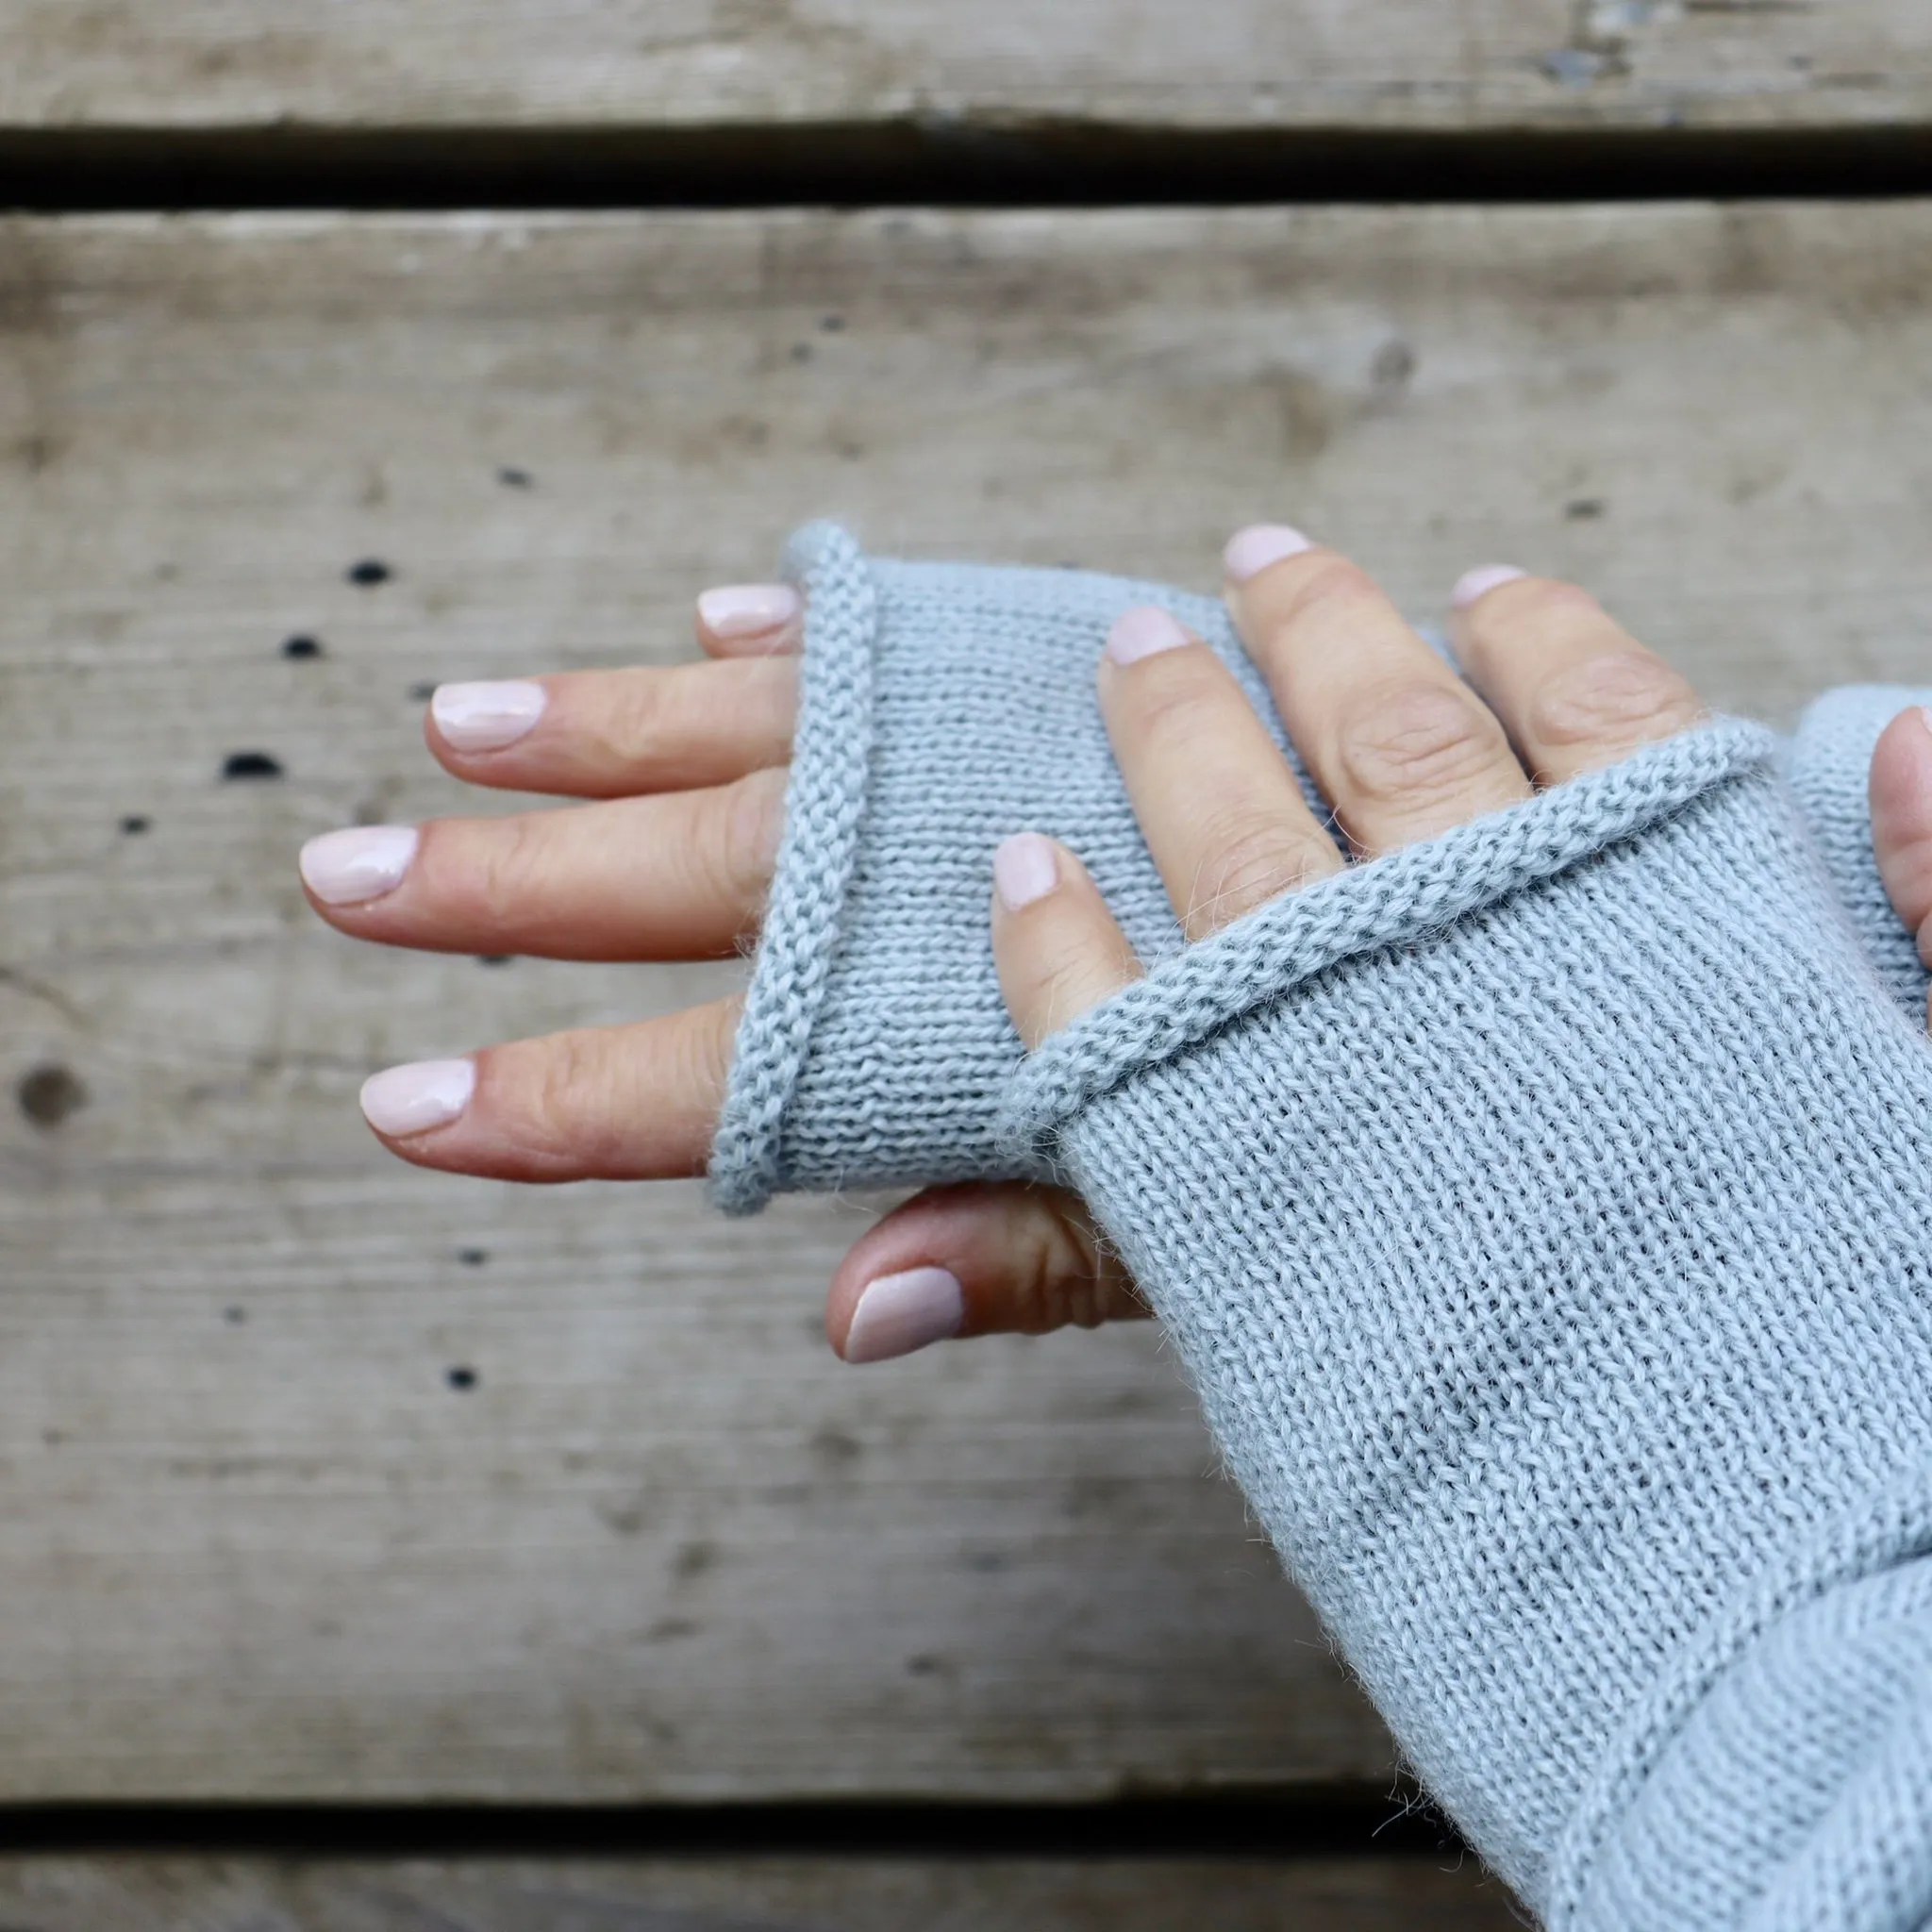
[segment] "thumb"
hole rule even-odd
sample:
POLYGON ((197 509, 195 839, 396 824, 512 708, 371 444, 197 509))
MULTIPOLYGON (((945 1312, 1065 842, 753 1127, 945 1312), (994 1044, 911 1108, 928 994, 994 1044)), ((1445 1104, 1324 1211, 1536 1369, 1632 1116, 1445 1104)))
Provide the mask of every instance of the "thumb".
POLYGON ((886 1215, 856 1243, 836 1270, 826 1305, 825 1332, 835 1350, 848 1362, 876 1361, 909 1354, 937 1341, 995 1333, 1041 1334, 1070 1325, 1086 1327, 1148 1314, 1123 1265, 1107 1248, 1079 1198, 1063 1191, 1014 1182, 964 1184, 924 1191, 886 1215))

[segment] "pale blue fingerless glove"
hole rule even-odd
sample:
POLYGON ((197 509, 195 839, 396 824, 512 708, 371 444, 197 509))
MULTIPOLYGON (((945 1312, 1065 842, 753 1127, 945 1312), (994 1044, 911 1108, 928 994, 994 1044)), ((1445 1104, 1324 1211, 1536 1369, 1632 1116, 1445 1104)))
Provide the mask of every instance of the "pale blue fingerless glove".
POLYGON ((1556 1932, 1909 1932, 1932 1917, 1932 1048, 1872 974, 1757 727, 1721 721, 1424 844, 1350 869, 1197 943, 1044 1044, 1012 1084, 1005 1116, 1020 1160, 1061 1171, 1091 1203, 1179 1349, 1234 1474, 1420 1774, 1482 1854, 1556 1932))
MULTIPOLYGON (((1169 958, 1181 938, 1116 771, 1093 693, 1093 670, 1112 619, 1137 602, 1168 608, 1219 651, 1281 742, 1273 704, 1218 602, 1160 586, 1084 573, 869 559, 842 529, 818 524, 792 540, 786 567, 808 594, 803 688, 785 838, 709 1170, 715 1199, 729 1211, 755 1211, 774 1191, 919 1185, 1012 1174, 995 1133, 996 1102, 1021 1054, 998 992, 988 932, 991 852, 1009 833, 1031 828, 1058 836, 1085 859, 1145 961, 1169 958)), ((1792 779, 1826 838, 1824 849, 1890 985, 1923 1009, 1926 978, 1879 889, 1866 827, 1864 763, 1880 724, 1910 693, 1828 700, 1794 743, 1792 779)))

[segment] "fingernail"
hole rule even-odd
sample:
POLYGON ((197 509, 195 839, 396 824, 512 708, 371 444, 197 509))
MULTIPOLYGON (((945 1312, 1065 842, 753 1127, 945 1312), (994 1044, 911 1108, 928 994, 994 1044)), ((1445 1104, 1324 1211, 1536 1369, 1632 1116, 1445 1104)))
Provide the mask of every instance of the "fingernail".
POLYGON ((1523 578, 1528 574, 1513 566, 1496 564, 1478 567, 1468 572, 1456 583, 1451 593, 1452 608, 1458 610, 1468 608, 1491 591, 1504 584, 1523 578))
POLYGON ((864 1287, 852 1317, 843 1350, 843 1360, 856 1364, 904 1357, 957 1334, 965 1317, 962 1287, 955 1275, 940 1267, 924 1267, 876 1278, 864 1287))
POLYGON ((413 859, 419 841, 418 830, 410 826, 380 825, 349 828, 318 836, 304 844, 297 859, 301 876, 314 895, 327 905, 350 905, 376 898, 399 885, 413 859))
POLYGON ((799 591, 784 584, 724 586, 706 591, 697 598, 698 618, 714 636, 726 639, 745 638, 779 628, 796 620, 803 608, 799 591))
POLYGON ((361 1087, 359 1100, 364 1116, 372 1127, 391 1138, 406 1138, 452 1122, 465 1110, 474 1091, 476 1077, 474 1063, 468 1059, 442 1059, 399 1065, 373 1075, 361 1087))
POLYGON ((481 752, 504 748, 521 740, 532 729, 545 709, 548 695, 541 686, 529 681, 478 682, 440 685, 431 695, 430 712, 442 738, 457 750, 481 752))
POLYGON ((1137 607, 1123 612, 1110 628, 1106 646, 1106 656, 1117 665, 1128 665, 1154 655, 1190 644, 1193 640, 1174 617, 1156 607, 1137 607))
POLYGON ((1223 560, 1225 578, 1236 583, 1243 582, 1273 564, 1315 548, 1313 541, 1291 525, 1259 525, 1243 527, 1230 539, 1224 548, 1223 560))
POLYGON ((1057 856, 1052 841, 1036 832, 1024 832, 1006 839, 996 849, 993 859, 994 883, 999 898, 1008 911, 1015 912, 1052 891, 1059 882, 1057 856))
POLYGON ((1927 728, 1928 732, 1932 732, 1932 707, 1920 706, 1914 708, 1922 724, 1927 728))

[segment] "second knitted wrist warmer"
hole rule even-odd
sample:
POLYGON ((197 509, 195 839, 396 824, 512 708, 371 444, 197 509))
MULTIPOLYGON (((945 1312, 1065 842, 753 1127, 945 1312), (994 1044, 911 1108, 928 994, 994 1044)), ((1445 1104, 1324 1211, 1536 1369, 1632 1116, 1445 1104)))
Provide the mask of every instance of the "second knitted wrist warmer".
POLYGON ((1908 1932, 1932 1909, 1932 1754, 1924 1747, 1932 1657, 1932 1048, 1884 995, 1854 941, 1756 727, 1722 722, 1272 904, 1186 951, 1045 1043, 1020 1073, 1007 1103, 1009 1131, 1085 1193, 1178 1347, 1232 1472, 1424 1780, 1482 1852, 1557 1932, 1718 1932, 1745 1925, 1908 1932))

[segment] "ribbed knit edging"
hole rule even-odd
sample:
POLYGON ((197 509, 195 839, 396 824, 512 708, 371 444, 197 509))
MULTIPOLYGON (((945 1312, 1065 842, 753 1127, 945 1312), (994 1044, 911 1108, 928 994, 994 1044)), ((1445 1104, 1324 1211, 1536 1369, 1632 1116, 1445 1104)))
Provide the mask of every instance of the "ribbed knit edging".
POLYGON ((1540 1902, 1547 1932, 1570 1932, 1583 1911, 1594 1866, 1617 1818, 1626 1811, 1678 1734, 1721 1676, 1779 1621, 1833 1591, 1932 1552, 1932 1468, 1905 1478, 1860 1518, 1839 1524, 1807 1556, 1699 1634, 1662 1682, 1642 1700, 1586 1785, 1550 1859, 1549 1897, 1540 1902))
POLYGON ((785 572, 806 596, 799 709, 779 853, 708 1170, 710 1198, 726 1214, 749 1214, 762 1208, 781 1180, 781 1141, 785 1116, 803 1066, 835 953, 856 859, 873 744, 873 695, 878 601, 872 572, 856 540, 836 525, 818 522, 796 532, 786 549, 785 572))
POLYGON ((1091 1100, 1139 1070, 1172 1058, 1245 1014, 1352 955, 1422 937, 1532 882, 1548 877, 1681 808, 1716 785, 1770 765, 1776 744, 1770 732, 1742 721, 1720 719, 1436 838, 1347 869, 1300 892, 1288 893, 1191 946, 1041 1044, 1018 1072, 1002 1106, 1001 1133, 1008 1147, 1051 1160, 1053 1139, 1061 1125, 1091 1100))

